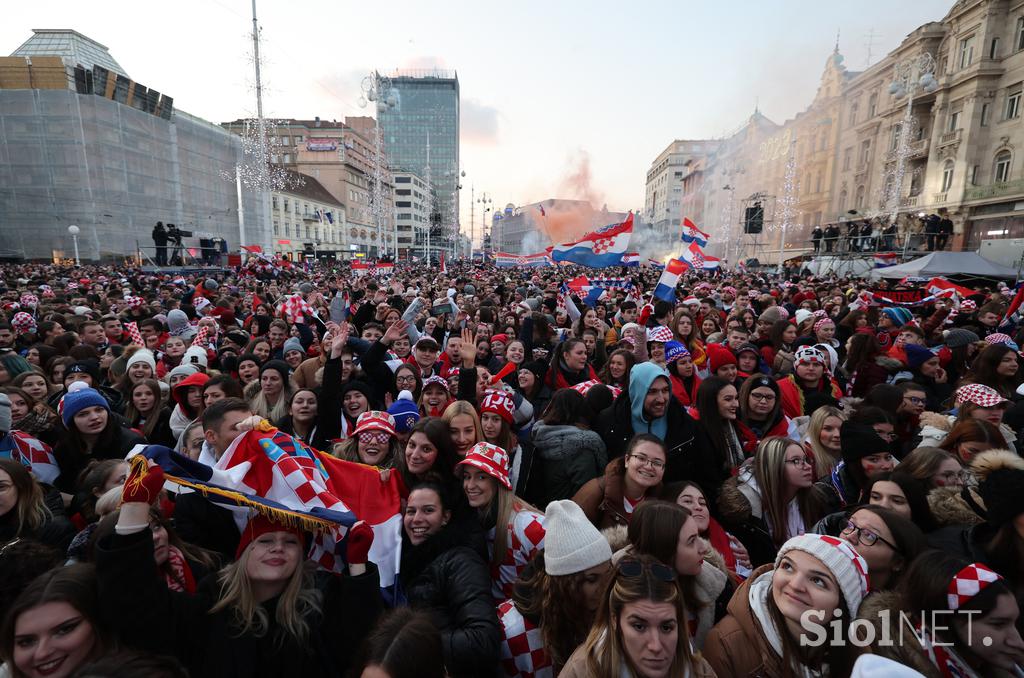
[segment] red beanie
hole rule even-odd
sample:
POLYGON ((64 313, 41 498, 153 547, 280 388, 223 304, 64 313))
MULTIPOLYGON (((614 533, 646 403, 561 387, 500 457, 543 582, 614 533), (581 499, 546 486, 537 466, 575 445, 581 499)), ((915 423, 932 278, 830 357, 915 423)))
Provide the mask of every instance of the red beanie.
POLYGON ((705 348, 708 358, 710 371, 713 376, 720 367, 728 365, 737 365, 737 358, 727 346, 712 343, 707 345, 705 348))
POLYGON ((250 543, 265 534, 275 532, 288 532, 297 535, 301 541, 304 538, 303 531, 297 527, 284 525, 262 514, 257 514, 249 520, 241 534, 240 541, 236 553, 235 560, 239 559, 246 548, 250 543))

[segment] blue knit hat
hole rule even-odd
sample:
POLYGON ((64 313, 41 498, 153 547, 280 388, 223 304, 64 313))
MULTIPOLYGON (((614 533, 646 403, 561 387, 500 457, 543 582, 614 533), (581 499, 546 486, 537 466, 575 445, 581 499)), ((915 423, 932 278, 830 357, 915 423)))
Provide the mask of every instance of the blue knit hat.
POLYGON ((902 326, 908 323, 912 320, 912 315, 910 311, 901 307, 887 307, 882 309, 882 313, 890 317, 894 324, 902 326))
POLYGON ((675 341, 670 341, 665 343, 665 349, 666 363, 671 364, 683 357, 690 355, 690 353, 683 343, 675 341))
POLYGON ((420 413, 413 399, 412 393, 407 390, 402 390, 397 399, 386 411, 394 417, 396 431, 400 433, 408 433, 420 418, 420 413))
POLYGON ((76 414, 86 408, 96 406, 102 407, 109 412, 110 408, 108 403, 104 396, 94 389, 89 387, 82 382, 73 382, 69 387, 67 392, 61 399, 58 405, 58 412, 66 428, 70 429, 74 418, 76 414))
POLYGON ((907 357, 907 364, 910 369, 918 369, 928 360, 935 357, 935 354, 927 347, 915 344, 905 344, 903 348, 907 357))

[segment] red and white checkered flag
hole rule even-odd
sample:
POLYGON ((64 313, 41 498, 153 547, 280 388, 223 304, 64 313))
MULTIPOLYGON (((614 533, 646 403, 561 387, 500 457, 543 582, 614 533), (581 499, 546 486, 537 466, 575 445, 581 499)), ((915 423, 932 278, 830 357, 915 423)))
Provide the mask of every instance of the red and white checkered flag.
POLYGON ((146 345, 139 329, 137 322, 129 322, 125 324, 125 329, 129 336, 132 344, 134 344, 145 347, 146 345))
POLYGON ((298 294, 287 296, 278 307, 279 314, 291 323, 305 323, 305 316, 314 314, 312 307, 298 294))

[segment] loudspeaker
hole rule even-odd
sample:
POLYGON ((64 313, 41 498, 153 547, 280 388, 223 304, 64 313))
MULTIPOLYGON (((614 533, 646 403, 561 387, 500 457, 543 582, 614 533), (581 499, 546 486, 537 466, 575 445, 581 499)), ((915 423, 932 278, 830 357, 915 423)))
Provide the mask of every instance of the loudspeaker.
POLYGON ((763 228, 764 210, 760 202, 753 205, 745 210, 744 229, 744 233, 749 234, 758 234, 762 232, 763 228))

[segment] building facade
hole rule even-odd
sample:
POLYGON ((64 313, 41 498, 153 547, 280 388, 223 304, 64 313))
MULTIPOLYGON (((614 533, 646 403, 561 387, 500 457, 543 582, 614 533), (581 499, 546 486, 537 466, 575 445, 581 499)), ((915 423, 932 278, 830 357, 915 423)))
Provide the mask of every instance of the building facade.
POLYGON ((609 211, 606 206, 598 210, 586 201, 553 198, 520 206, 508 205, 502 210, 497 210, 493 216, 490 236, 492 249, 496 251, 517 254, 535 254, 554 244, 572 241, 586 233, 608 225, 622 222, 629 213, 609 211))
MULTIPOLYGON (((382 249, 380 243, 384 243, 389 252, 393 250, 395 238, 392 199, 393 183, 382 148, 379 156, 373 139, 375 121, 371 118, 347 118, 343 121, 327 120, 317 117, 312 120, 289 119, 269 121, 268 135, 271 148, 270 164, 314 178, 344 209, 346 226, 341 236, 341 250, 351 256, 358 252, 367 257, 377 257, 382 249), (373 207, 374 184, 377 178, 378 156, 380 187, 382 202, 380 235, 373 207)), ((223 124, 225 128, 242 136, 253 123, 245 119, 223 124)), ((285 251, 290 250, 292 243, 276 243, 285 251)), ((285 236, 277 236, 277 240, 291 240, 285 236)))
POLYGON ((394 189, 394 205, 397 251, 397 256, 402 259, 414 256, 420 257, 435 256, 447 245, 443 240, 430 238, 430 213, 432 209, 432 188, 426 180, 413 172, 397 171, 393 173, 394 189))
POLYGON ((458 231, 459 218, 460 162, 459 130, 460 120, 460 89, 456 71, 432 70, 410 71, 397 71, 389 76, 392 87, 397 94, 397 104, 392 108, 386 108, 379 113, 384 145, 392 171, 412 172, 423 178, 429 177, 434 193, 435 219, 439 222, 432 237, 455 242, 451 234, 458 231))
POLYGON ((715 140, 674 140, 653 161, 646 175, 644 216, 646 220, 656 232, 666 235, 678 230, 682 217, 682 180, 687 171, 688 163, 706 157, 716 149, 721 142, 715 140))
POLYGON ((273 191, 271 195, 271 207, 275 246, 275 252, 290 254, 293 260, 298 260, 307 254, 338 259, 349 258, 349 249, 345 240, 346 227, 345 208, 316 178, 290 171, 291 176, 283 188, 273 191))
POLYGON ((0 58, 0 257, 51 260, 73 257, 73 243, 67 227, 77 225, 80 258, 85 261, 114 260, 138 254, 154 255, 151 231, 158 220, 193 233, 183 243, 187 249, 198 247, 200 239, 222 238, 231 252, 244 245, 272 246, 268 213, 260 196, 237 184, 234 172, 244 159, 240 140, 216 125, 174 109, 173 98, 131 80, 103 45, 73 31, 38 31, 10 57, 0 58))

